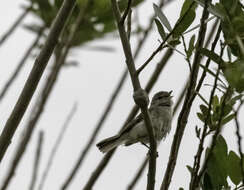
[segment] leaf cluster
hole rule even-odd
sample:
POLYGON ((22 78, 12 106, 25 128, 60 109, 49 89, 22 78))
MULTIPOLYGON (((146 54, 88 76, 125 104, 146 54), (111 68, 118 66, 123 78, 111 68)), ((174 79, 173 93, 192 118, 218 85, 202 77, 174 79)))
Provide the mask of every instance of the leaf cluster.
MULTIPOLYGON (((227 177, 229 177, 233 183, 234 183, 237 188, 235 189, 239 189, 238 186, 241 182, 242 180, 241 165, 241 158, 235 152, 231 150, 228 153, 228 149, 227 144, 224 138, 220 135, 219 135, 217 139, 215 148, 214 148, 207 165, 207 169, 202 179, 201 185, 203 189, 214 189, 219 190, 224 189, 228 189, 230 188, 228 184, 227 177)), ((209 147, 208 149, 207 147, 205 156, 207 156, 209 152, 209 147)), ((242 163, 242 167, 244 168, 244 163, 242 163)))
POLYGON ((222 110, 224 96, 223 95, 220 99, 216 94, 213 98, 212 105, 210 105, 210 114, 208 114, 209 112, 209 108, 208 104, 207 106, 203 104, 200 105, 200 112, 197 113, 198 118, 204 123, 206 122, 206 123, 209 128, 209 133, 216 130, 218 125, 218 123, 221 119, 220 127, 224 126, 226 124, 230 121, 236 116, 234 115, 236 114, 232 113, 233 107, 235 105, 236 101, 240 99, 242 95, 238 95, 233 97, 229 100, 225 102, 225 106, 224 107, 222 115, 221 112, 221 108, 222 110), (222 119, 220 118, 221 116, 222 118, 222 119))
MULTIPOLYGON (((91 5, 86 12, 83 22, 79 25, 79 29, 76 33, 73 40, 71 46, 79 46, 87 42, 103 37, 107 34, 115 30, 116 28, 113 15, 111 8, 111 4, 110 0, 92 0, 91 5)), ((33 5, 31 11, 37 18, 41 20, 44 26, 48 28, 50 27, 58 12, 62 4, 63 0, 56 0, 52 3, 48 0, 29 0, 33 5)), ((76 20, 81 10, 82 12, 89 0, 77 0, 77 3, 69 20, 63 34, 64 39, 67 39, 72 30, 72 26, 76 21, 76 20)), ((28 29, 32 31, 37 32, 38 24, 32 24, 27 26, 28 29)), ((127 5, 127 1, 119 1, 119 6, 121 10, 125 9, 127 5)), ((133 6, 136 6, 144 0, 133 0, 133 6)))

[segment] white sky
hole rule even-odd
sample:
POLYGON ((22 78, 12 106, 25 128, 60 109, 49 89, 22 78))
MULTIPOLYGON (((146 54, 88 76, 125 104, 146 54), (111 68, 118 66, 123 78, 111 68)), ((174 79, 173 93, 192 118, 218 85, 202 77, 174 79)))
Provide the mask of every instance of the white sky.
MULTIPOLYGON (((57 153, 55 160, 43 189, 59 189, 76 161, 80 152, 84 147, 105 106, 125 67, 123 51, 119 40, 102 40, 90 44, 91 46, 102 45, 116 47, 116 52, 108 53, 93 51, 88 51, 84 48, 74 50, 69 59, 78 61, 81 65, 77 68, 68 67, 62 70, 57 83, 46 106, 45 112, 42 116, 24 156, 8 189, 10 190, 25 189, 29 187, 38 134, 41 129, 45 131, 44 146, 41 162, 39 178, 45 168, 48 156, 64 122, 75 101, 79 102, 78 110, 71 122, 60 148, 57 153)), ((114 189, 121 190, 125 189, 147 153, 145 147, 138 144, 126 148, 120 147, 95 185, 93 190, 114 189)), ((187 189, 190 176, 186 166, 192 164, 198 141, 195 136, 194 129, 196 125, 202 126, 195 115, 198 110, 199 99, 197 98, 190 115, 180 150, 179 157, 170 189, 174 190, 183 187, 187 189)), ((3 86, 21 58, 26 49, 35 37, 20 27, 0 48, 1 65, 0 76, 0 87, 3 86)), ((150 97, 156 92, 162 90, 173 90, 174 101, 183 87, 189 71, 187 64, 181 55, 176 53, 171 59, 152 91, 150 97)), ((114 106, 112 111, 105 123, 103 128, 96 141, 114 135, 120 128, 133 104, 131 83, 128 79, 114 106)), ((0 127, 4 125, 13 108, 26 80, 34 61, 33 59, 29 59, 17 80, 11 88, 4 100, 0 105, 0 127)), ((84 162, 70 188, 74 190, 82 189, 94 169, 98 164, 103 156, 94 145, 84 162)), ((26 4, 26 1, 4 1, 0 7, 1 18, 0 27, 0 36, 5 32, 22 12, 20 5, 26 4)), ((175 117, 170 135, 158 148, 159 157, 157 163, 156 189, 159 189, 166 167, 177 119, 175 117)), ((0 185, 7 170, 19 139, 29 115, 27 111, 16 133, 5 157, 0 166, 0 185)), ((158 45, 159 34, 154 29, 136 62, 140 66, 158 45)), ((180 0, 170 4, 164 11, 173 26, 177 20, 183 0, 180 0)), ((153 14, 152 1, 148 0, 140 8, 140 21, 143 25, 147 26, 149 16, 153 14)), ((224 135, 228 140, 229 148, 235 149, 236 141, 234 125, 230 123, 224 128, 224 135)), ((163 54, 163 50, 143 72, 139 79, 144 87, 158 60, 163 54)), ((135 189, 145 189, 147 176, 147 170, 135 189)), ((23 23, 31 23, 35 20, 32 16, 28 16, 23 23)), ((203 95, 208 95, 210 87, 204 86, 202 90, 203 95)), ((198 16, 195 23, 199 22, 198 16)), ((41 81, 45 81, 45 75, 41 81)), ((47 70, 51 67, 49 63, 47 70)), ((210 77, 208 83, 212 81, 210 77)))

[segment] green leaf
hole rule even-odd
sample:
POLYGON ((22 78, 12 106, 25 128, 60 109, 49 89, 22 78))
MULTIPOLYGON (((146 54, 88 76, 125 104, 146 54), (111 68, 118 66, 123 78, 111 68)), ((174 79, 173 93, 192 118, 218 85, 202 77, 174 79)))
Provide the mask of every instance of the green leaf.
POLYGON ((203 115, 207 116, 208 112, 208 107, 202 104, 200 105, 200 109, 203 114, 203 115))
MULTIPOLYGON (((200 67, 206 71, 207 72, 214 77, 216 77, 216 74, 208 68, 200 63, 200 67)), ((222 84, 224 84, 223 80, 221 80, 219 76, 218 75, 218 79, 221 83, 222 82, 222 84)))
POLYGON ((154 11, 157 16, 164 25, 168 30, 170 33, 172 30, 172 28, 167 18, 161 10, 156 4, 153 4, 154 11))
POLYGON ((197 115, 199 119, 203 122, 205 122, 205 118, 203 114, 198 112, 197 115))
POLYGON ((232 58, 231 49, 228 45, 227 47, 227 51, 228 59, 231 63, 232 58))
MULTIPOLYGON (((220 11, 216 6, 217 2, 215 5, 209 3, 208 7, 208 11, 212 14, 222 19, 224 19, 225 15, 226 14, 222 14, 224 13, 220 11)), ((196 2, 203 7, 204 7, 205 0, 193 0, 196 2)))
POLYGON ((192 24, 194 20, 196 15, 195 14, 196 4, 192 1, 194 0, 185 0, 185 1, 182 7, 180 17, 177 22, 177 24, 180 20, 180 23, 175 29, 173 34, 174 38, 177 38, 185 32, 183 31, 186 31, 188 27, 192 24), (192 4, 193 2, 194 4, 190 9, 190 7, 192 4), (185 15, 184 19, 182 21, 182 17, 185 15))
POLYGON ((191 166, 187 165, 186 166, 187 168, 190 173, 191 173, 192 175, 193 169, 191 166))
POLYGON ((191 40, 190 38, 188 49, 186 53, 187 53, 187 57, 190 58, 194 49, 195 35, 196 34, 192 35, 191 40))
POLYGON ((226 142, 224 138, 220 135, 219 135, 217 139, 216 144, 212 153, 210 156, 209 163, 208 161, 207 168, 207 172, 209 175, 211 180, 212 186, 213 184, 213 189, 218 189, 223 186, 225 187, 228 186, 227 179, 227 173, 228 169, 227 166, 228 162, 227 152, 228 150, 226 142))
POLYGON ((216 94, 213 98, 213 104, 212 102, 213 107, 213 111, 216 112, 217 105, 218 107, 219 105, 219 100, 217 95, 216 94))
POLYGON ((240 160, 239 156, 235 153, 236 152, 230 151, 228 157, 228 174, 232 182, 236 185, 238 185, 241 181, 242 178, 240 164, 240 160))
POLYGON ((200 49, 200 52, 204 55, 209 58, 213 61, 218 64, 224 62, 221 58, 220 56, 213 52, 205 48, 201 48, 203 49, 200 49))
POLYGON ((229 103, 232 107, 236 102, 237 100, 241 100, 241 99, 243 95, 238 95, 236 96, 235 96, 228 101, 228 105, 229 103))
POLYGON ((159 33, 163 41, 164 39, 165 41, 166 35, 166 34, 163 27, 161 23, 158 19, 155 18, 155 22, 159 33))
POLYGON ((207 172, 204 174, 203 183, 203 190, 209 190, 213 189, 213 186, 211 182, 211 179, 207 172))
POLYGON ((230 85, 232 87, 236 89, 236 91, 240 93, 244 91, 244 74, 243 76, 244 70, 244 60, 241 60, 239 59, 231 63, 225 63, 223 70, 224 75, 226 79, 230 85))
POLYGON ((230 115, 226 117, 221 121, 221 125, 224 125, 230 121, 235 117, 235 114, 230 114, 230 115))

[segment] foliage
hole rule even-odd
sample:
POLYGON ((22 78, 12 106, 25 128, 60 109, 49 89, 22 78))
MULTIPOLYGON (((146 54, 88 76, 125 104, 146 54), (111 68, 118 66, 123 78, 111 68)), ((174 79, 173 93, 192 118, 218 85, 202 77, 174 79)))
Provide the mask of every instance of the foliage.
MULTIPOLYGON (((219 135, 216 142, 216 145, 213 151, 207 166, 207 169, 202 180, 202 185, 203 189, 221 189, 225 188, 225 189, 229 188, 227 177, 229 177, 233 183, 237 186, 240 185, 242 178, 241 170, 240 165, 240 156, 239 156, 233 151, 232 150, 228 151, 227 143, 226 142, 224 138, 220 135, 219 135)), ((208 155, 208 153, 209 149, 207 147, 206 151, 206 155, 208 155)))
MULTIPOLYGON (((79 27, 78 33, 77 31, 73 40, 72 46, 78 46, 82 45, 87 42, 103 37, 107 34, 115 30, 116 28, 113 15, 111 9, 111 5, 110 0, 93 0, 87 12, 85 17, 79 27)), ((30 0, 33 4, 32 13, 39 19, 43 22, 42 26, 49 28, 51 25, 58 11, 62 4, 63 0, 55 0, 53 4, 48 0, 30 0)), ((67 39, 72 29, 72 26, 75 22, 80 10, 82 11, 88 2, 88 0, 77 0, 77 5, 76 5, 63 34, 63 39, 67 39)), ((27 26, 27 28, 33 31, 38 32, 37 28, 42 27, 37 24, 32 24, 27 26)), ((121 11, 125 9, 127 5, 127 1, 121 0, 119 3, 121 11)), ((139 4, 143 2, 143 0, 133 0, 133 6, 137 6, 139 4)))

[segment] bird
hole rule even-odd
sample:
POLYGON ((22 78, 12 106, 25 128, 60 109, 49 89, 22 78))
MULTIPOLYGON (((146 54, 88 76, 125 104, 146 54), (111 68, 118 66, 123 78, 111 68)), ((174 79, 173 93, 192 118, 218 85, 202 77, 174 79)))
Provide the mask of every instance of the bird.
MULTIPOLYGON (((171 129, 172 113, 172 107, 173 103, 171 95, 172 91, 166 92, 168 91, 158 91, 153 97, 150 106, 148 110, 150 118, 152 122, 152 126, 154 130, 154 135, 157 143, 167 136, 171 129)), ((149 143, 149 136, 144 121, 142 113, 141 112, 138 116, 131 121, 116 135, 105 139, 96 144, 96 145, 101 152, 106 153, 119 146, 119 145, 123 145, 128 146, 139 142, 145 145, 149 143)))

